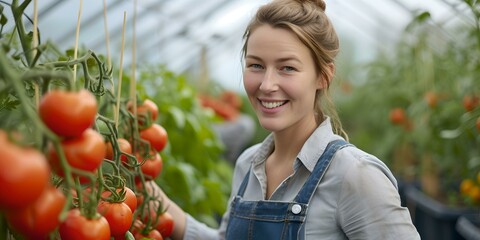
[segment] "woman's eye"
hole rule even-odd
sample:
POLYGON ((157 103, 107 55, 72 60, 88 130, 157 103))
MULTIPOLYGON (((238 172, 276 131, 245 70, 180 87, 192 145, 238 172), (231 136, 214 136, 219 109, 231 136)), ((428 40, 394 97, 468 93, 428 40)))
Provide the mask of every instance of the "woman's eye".
POLYGON ((293 67, 289 66, 285 66, 281 69, 284 71, 291 72, 291 71, 295 71, 297 70, 293 67))
POLYGON ((258 69, 262 69, 262 66, 259 64, 250 64, 249 67, 251 68, 258 69))

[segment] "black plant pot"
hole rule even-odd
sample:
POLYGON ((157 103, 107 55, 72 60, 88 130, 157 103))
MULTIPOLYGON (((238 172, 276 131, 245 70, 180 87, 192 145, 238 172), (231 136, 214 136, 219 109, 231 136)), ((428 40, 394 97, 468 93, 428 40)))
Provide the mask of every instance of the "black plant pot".
POLYGON ((407 186, 405 189, 406 204, 411 214, 413 222, 417 229, 420 235, 422 240, 464 240, 465 238, 457 231, 456 226, 457 220, 462 216, 472 214, 476 212, 478 213, 478 209, 468 208, 452 207, 445 205, 422 192, 418 187, 412 186, 407 186))
POLYGON ((468 240, 480 240, 480 209, 478 213, 460 216, 456 224, 456 229, 462 237, 468 240))
POLYGON ((401 206, 406 207, 406 197, 405 190, 410 187, 412 186, 414 187, 418 187, 420 186, 418 181, 407 181, 400 177, 396 177, 398 188, 398 190, 401 202, 401 206))

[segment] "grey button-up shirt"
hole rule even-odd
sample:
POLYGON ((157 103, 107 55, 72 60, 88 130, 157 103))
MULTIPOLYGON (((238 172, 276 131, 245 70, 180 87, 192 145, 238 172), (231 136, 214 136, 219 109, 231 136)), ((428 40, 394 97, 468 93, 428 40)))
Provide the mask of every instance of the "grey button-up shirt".
MULTIPOLYGON (((312 198, 310 203, 305 225, 306 238, 314 240, 321 239, 421 239, 412 223, 408 209, 400 206, 400 199, 395 178, 385 164, 374 156, 354 147, 346 147, 337 152, 312 198)), ((282 182, 269 199, 279 201, 290 201, 294 199, 313 169, 317 161, 325 149, 328 142, 342 138, 334 133, 328 117, 306 141, 294 162, 294 173, 282 182)), ((265 161, 274 148, 273 136, 269 135, 262 143, 253 146, 244 151, 237 161, 234 173, 231 199, 235 196, 242 181, 248 170, 252 167, 252 172, 244 196, 244 200, 264 200, 266 195, 267 178, 265 172, 265 161)), ((224 215, 219 229, 212 229, 188 216, 185 235, 185 239, 224 239, 229 217, 229 207, 224 215)))

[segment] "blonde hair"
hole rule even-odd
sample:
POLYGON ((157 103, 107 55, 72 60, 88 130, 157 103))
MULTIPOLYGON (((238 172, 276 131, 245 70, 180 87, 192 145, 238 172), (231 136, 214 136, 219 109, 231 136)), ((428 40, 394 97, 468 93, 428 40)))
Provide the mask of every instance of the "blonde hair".
POLYGON ((349 138, 343 129, 332 99, 328 91, 334 75, 333 69, 328 66, 334 64, 334 60, 339 51, 339 41, 335 30, 325 13, 326 6, 324 0, 275 0, 260 7, 253 18, 248 25, 243 36, 244 40, 243 53, 245 57, 247 50, 247 44, 251 33, 260 26, 267 24, 273 27, 283 28, 292 31, 311 51, 318 73, 324 76, 327 87, 317 91, 315 99, 315 109, 318 124, 325 119, 325 116, 329 116, 335 133, 347 139, 349 138))

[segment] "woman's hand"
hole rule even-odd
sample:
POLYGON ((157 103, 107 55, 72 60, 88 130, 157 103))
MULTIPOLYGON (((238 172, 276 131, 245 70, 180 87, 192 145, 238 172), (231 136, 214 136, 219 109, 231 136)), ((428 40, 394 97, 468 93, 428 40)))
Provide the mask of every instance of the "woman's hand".
MULTIPOLYGON (((175 203, 168 198, 168 197, 157 184, 153 181, 148 181, 145 183, 145 187, 148 193, 152 196, 157 196, 158 200, 162 202, 163 211, 167 210, 166 211, 171 214, 174 220, 174 227, 173 232, 170 238, 175 239, 183 239, 184 233, 185 233, 186 215, 184 211, 175 203)), ((158 208, 158 202, 153 201, 155 205, 151 207, 154 207, 158 208)))

